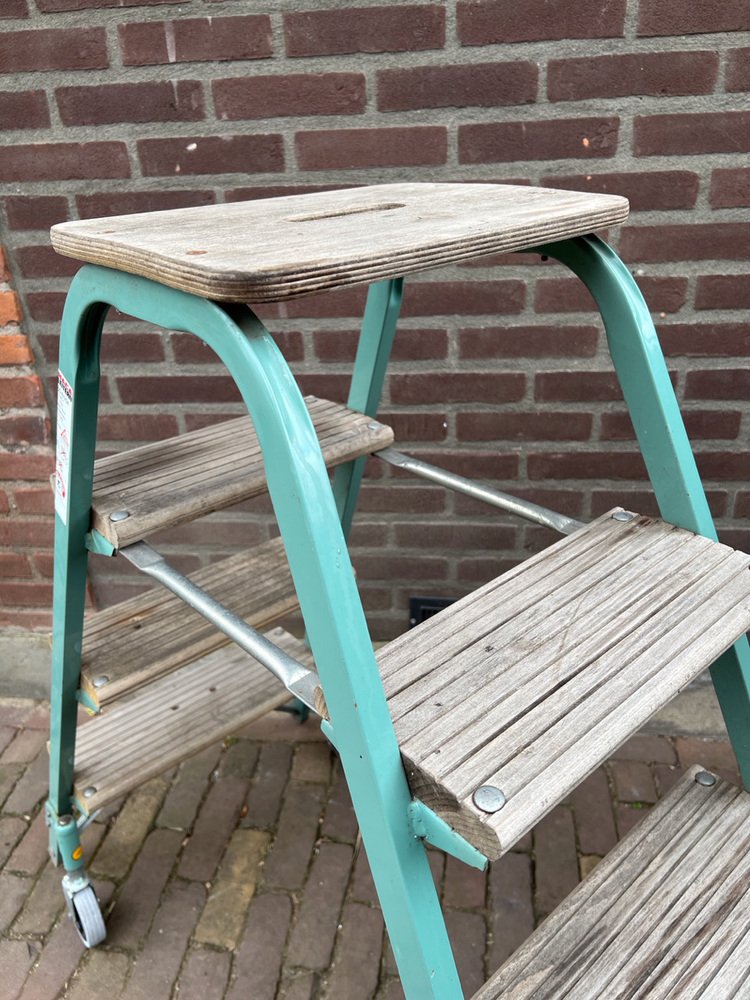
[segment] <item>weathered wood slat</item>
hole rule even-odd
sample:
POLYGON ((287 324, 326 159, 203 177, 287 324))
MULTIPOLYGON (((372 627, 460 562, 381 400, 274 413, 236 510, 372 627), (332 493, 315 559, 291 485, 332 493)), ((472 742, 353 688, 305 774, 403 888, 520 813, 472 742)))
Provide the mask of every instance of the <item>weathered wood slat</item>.
MULTIPOLYGON (((78 731, 75 765, 75 792, 77 800, 85 811, 91 812, 211 744, 233 733, 248 723, 290 700, 290 695, 275 677, 254 659, 235 646, 228 646, 211 653, 119 701, 107 712, 83 724, 78 731)), ((267 634, 275 643, 308 666, 312 666, 312 659, 304 643, 278 628, 267 634)))
MULTIPOLYGON (((249 416, 236 419, 100 459, 96 462, 92 506, 92 526, 116 547, 124 547, 167 527, 171 527, 262 493, 266 487, 265 469, 256 434, 249 416), (116 511, 127 511, 129 516, 125 520, 110 521, 110 515, 116 511)), ((334 466, 385 447, 394 442, 391 429, 371 418, 333 402, 307 397, 306 403, 318 435, 326 465, 334 466)))
POLYGON ((162 283, 215 300, 268 302, 356 283, 380 280, 487 254, 512 251, 578 235, 625 221, 629 209, 626 199, 616 196, 509 185, 404 183, 65 223, 52 227, 52 245, 61 254, 152 278, 162 283))
POLYGON ((750 627, 750 556, 660 521, 636 516, 624 522, 609 513, 402 637, 378 654, 390 709, 412 791, 487 855, 496 858, 510 847, 633 732, 750 627), (508 802, 491 816, 473 806, 473 792, 484 783, 501 788, 508 802))
POLYGON ((695 783, 694 776, 701 768, 693 767, 681 781, 550 916, 472 999, 477 1000, 648 1000, 748 997, 750 958, 741 944, 750 935, 750 795, 720 780, 710 788, 695 783))
MULTIPOLYGON (((175 596, 160 586, 94 615, 87 619, 84 635, 81 686, 98 707, 105 707, 125 694, 227 643, 226 637, 209 622, 175 596)), ((191 579, 257 629, 264 630, 299 607, 281 539, 277 538, 190 574, 191 579)))

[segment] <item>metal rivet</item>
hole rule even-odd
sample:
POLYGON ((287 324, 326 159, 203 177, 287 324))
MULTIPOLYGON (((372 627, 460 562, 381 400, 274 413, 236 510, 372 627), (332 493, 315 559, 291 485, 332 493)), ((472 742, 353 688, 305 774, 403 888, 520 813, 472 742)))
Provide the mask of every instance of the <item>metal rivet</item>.
POLYGON ((628 521, 634 518, 636 516, 632 513, 624 510, 620 510, 615 512, 612 516, 615 520, 623 522, 628 521))
POLYGON ((83 794, 84 798, 88 799, 92 797, 97 793, 98 789, 94 786, 88 786, 83 790, 83 794))
POLYGON ((377 423, 372 422, 368 424, 368 429, 372 430, 373 431, 377 431, 380 429, 380 425, 377 423))
POLYGON ((717 778, 708 771, 702 770, 695 773, 695 781, 700 785, 707 787, 715 785, 717 778))
POLYGON ((93 679, 92 683, 94 688, 98 689, 109 683, 110 678, 104 674, 93 679))
POLYGON ((69 815, 63 815, 58 818, 58 824, 64 827, 68 826, 72 821, 72 817, 69 815))
POLYGON ((483 811, 489 813, 493 813, 499 811, 506 803, 506 798, 503 792, 495 786, 489 785, 485 785, 478 788, 473 794, 473 801, 476 806, 483 811))
POLYGON ((112 512, 109 516, 109 520, 112 522, 118 522, 127 519, 130 515, 129 511, 125 510, 119 510, 112 512))

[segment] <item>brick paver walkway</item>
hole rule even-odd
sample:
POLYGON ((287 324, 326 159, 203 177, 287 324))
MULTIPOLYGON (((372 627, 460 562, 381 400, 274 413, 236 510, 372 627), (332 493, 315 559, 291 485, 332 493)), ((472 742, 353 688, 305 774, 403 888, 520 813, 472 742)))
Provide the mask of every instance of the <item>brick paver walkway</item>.
MULTIPOLYGON (((106 944, 86 954, 64 912, 59 873, 48 864, 41 802, 46 790, 47 711, 30 701, 0 701, 0 995, 3 1000, 282 1000, 396 1000, 402 996, 364 853, 358 847, 357 828, 336 758, 312 721, 303 725, 278 712, 145 785, 101 815, 85 832, 86 856, 108 914, 109 937, 106 944)), ((433 851, 431 857, 465 991, 468 997, 578 881, 673 783, 683 767, 697 761, 737 781, 734 760, 728 743, 638 735, 485 875, 433 851)))

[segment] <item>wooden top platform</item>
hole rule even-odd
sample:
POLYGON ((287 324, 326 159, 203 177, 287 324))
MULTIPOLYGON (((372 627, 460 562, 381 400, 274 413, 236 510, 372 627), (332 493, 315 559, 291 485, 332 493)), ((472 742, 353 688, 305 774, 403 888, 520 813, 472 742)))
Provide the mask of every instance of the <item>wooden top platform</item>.
POLYGON ((625 221, 629 202, 623 197, 511 185, 404 183, 64 223, 51 228, 52 245, 61 254, 143 276, 197 295, 219 301, 256 302, 276 301, 346 285, 379 280, 484 255, 530 248, 544 243, 580 235, 625 221))

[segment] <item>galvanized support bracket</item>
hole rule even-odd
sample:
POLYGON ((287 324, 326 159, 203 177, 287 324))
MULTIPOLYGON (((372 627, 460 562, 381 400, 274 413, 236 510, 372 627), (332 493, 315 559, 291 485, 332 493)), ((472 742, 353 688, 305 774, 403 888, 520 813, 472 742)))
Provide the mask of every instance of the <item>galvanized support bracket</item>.
POLYGON ((489 859, 474 847, 422 802, 413 799, 408 808, 408 817, 410 826, 415 837, 422 839, 431 845, 450 854, 469 866, 482 870, 486 869, 489 859))

